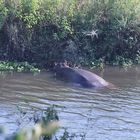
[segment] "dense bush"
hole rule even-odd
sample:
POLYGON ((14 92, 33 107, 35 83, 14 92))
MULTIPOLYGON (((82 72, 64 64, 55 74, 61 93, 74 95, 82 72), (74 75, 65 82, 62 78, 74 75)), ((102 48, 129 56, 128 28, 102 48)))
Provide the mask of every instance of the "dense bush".
POLYGON ((105 63, 115 65, 127 65, 135 63, 140 63, 140 0, 124 0, 126 1, 118 0, 0 0, 0 29, 0 60, 12 60, 34 62, 38 63, 42 65, 46 65, 52 61, 66 59, 74 63, 80 63, 84 65, 88 65, 92 66, 101 63, 105 63))

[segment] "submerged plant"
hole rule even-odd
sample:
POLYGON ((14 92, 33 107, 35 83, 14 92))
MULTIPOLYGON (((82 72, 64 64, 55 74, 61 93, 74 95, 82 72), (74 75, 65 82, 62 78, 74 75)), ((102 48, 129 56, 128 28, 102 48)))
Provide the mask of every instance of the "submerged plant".
POLYGON ((51 107, 49 108, 45 111, 43 111, 43 116, 40 117, 33 127, 25 128, 21 130, 15 134, 12 135, 14 136, 11 136, 5 139, 8 140, 51 140, 52 137, 56 131, 57 131, 59 127, 59 123, 57 113, 55 109, 53 108, 55 107, 51 107))
POLYGON ((38 123, 32 128, 24 129, 17 133, 12 139, 13 140, 40 140, 41 137, 44 137, 44 138, 42 139, 46 140, 50 140, 51 139, 46 139, 46 137, 45 139, 44 135, 49 137, 50 136, 54 134, 59 127, 59 125, 58 121, 53 121, 49 123, 48 123, 47 127, 46 125, 43 124, 45 123, 38 123))

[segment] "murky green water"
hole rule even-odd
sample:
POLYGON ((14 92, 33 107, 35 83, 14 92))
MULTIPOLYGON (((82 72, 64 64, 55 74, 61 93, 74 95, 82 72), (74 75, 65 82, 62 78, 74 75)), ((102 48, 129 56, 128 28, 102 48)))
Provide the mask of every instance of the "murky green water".
POLYGON ((46 72, 40 74, 35 76, 31 74, 16 73, 12 74, 0 74, 0 125, 7 127, 7 133, 12 133, 20 128, 28 125, 30 121, 29 119, 31 114, 33 113, 35 109, 46 109, 50 105, 55 104, 61 121, 61 126, 67 128, 69 132, 73 133, 81 134, 85 134, 86 140, 140 140, 140 67, 134 67, 130 69, 126 70, 118 68, 110 67, 106 68, 104 72, 100 72, 96 71, 98 74, 108 81, 111 82, 120 88, 116 90, 110 90, 104 89, 100 90, 94 89, 85 89, 77 87, 73 87, 68 84, 55 80, 52 75, 46 72), (25 111, 27 113, 25 115, 21 115, 21 111, 25 111))

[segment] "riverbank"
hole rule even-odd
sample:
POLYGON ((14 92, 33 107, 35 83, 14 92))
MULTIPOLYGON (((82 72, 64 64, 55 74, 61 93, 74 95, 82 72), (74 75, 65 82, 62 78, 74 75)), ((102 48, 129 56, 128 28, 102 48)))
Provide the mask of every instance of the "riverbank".
POLYGON ((0 60, 7 61, 11 61, 22 62, 26 61, 30 63, 36 63, 43 67, 48 66, 52 61, 63 60, 67 60, 73 63, 79 64, 90 67, 96 66, 104 64, 115 65, 125 65, 140 64, 140 30, 139 26, 140 6, 140 2, 137 0, 131 1, 127 1, 115 0, 117 1, 109 0, 98 0, 100 1, 92 0, 85 1, 83 0, 78 1, 72 0, 58 0, 54 1, 48 0, 38 1, 40 0, 18 1, 11 0, 9 1, 1 0, 0 5, 1 16, 0 19, 0 60))
MULTIPOLYGON (((39 73, 43 71, 49 71, 47 70, 51 71, 53 67, 52 62, 50 64, 43 66, 45 67, 41 66, 40 65, 40 64, 25 62, 17 62, 13 61, 15 62, 5 61, 0 61, 0 72, 14 72, 23 73, 27 73, 31 72, 31 73, 35 74, 39 73)), ((115 67, 117 66, 118 68, 118 65, 106 65, 101 61, 102 62, 98 61, 100 62, 97 61, 96 63, 96 60, 94 64, 93 62, 91 66, 87 65, 81 65, 79 66, 81 67, 85 67, 87 69, 97 69, 101 71, 105 69, 105 68, 109 66, 111 67, 115 67)), ((132 67, 132 63, 124 63, 123 65, 119 65, 120 69, 121 67, 124 68, 128 68, 132 67)), ((71 66, 74 67, 76 67, 80 65, 78 63, 77 66, 74 62, 73 65, 71 62, 71 66)))

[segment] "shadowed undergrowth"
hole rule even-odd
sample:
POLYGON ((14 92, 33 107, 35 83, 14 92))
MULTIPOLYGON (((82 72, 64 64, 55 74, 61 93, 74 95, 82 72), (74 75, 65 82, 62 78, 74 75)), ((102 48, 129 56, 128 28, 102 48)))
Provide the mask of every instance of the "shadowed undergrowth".
POLYGON ((140 19, 140 0, 124 0, 126 1, 118 0, 54 0, 56 1, 48 0, 0 0, 0 9, 1 13, 0 20, 0 59, 10 61, 25 61, 37 63, 44 67, 53 61, 66 59, 74 63, 91 66, 99 66, 103 64, 119 65, 123 65, 140 64, 140 27, 139 23, 140 19))

